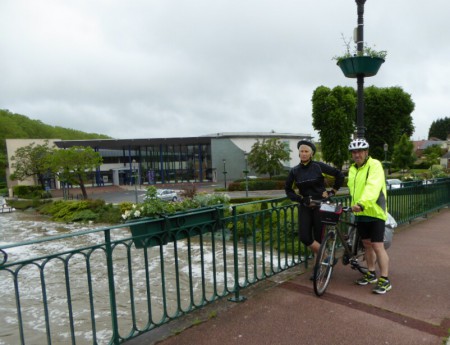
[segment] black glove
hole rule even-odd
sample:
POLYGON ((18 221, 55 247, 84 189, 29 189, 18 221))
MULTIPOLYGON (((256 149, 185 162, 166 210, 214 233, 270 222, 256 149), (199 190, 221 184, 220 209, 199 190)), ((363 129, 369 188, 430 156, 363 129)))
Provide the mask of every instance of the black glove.
POLYGON ((303 197, 301 201, 301 204, 305 206, 309 206, 311 203, 312 197, 310 196, 306 197, 303 197))

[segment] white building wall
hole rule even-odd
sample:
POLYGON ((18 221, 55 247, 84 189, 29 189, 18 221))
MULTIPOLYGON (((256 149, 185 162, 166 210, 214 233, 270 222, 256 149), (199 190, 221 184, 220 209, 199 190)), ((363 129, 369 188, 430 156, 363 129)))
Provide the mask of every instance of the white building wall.
POLYGON ((12 158, 15 154, 17 149, 27 146, 33 143, 36 145, 44 145, 48 141, 50 147, 54 146, 54 141, 59 141, 62 139, 6 139, 5 142, 6 142, 7 158, 8 164, 6 170, 6 174, 9 197, 13 197, 13 187, 17 185, 27 185, 29 186, 36 185, 37 181, 34 177, 30 177, 22 181, 11 181, 10 177, 16 170, 13 166, 14 160, 13 162, 12 158))

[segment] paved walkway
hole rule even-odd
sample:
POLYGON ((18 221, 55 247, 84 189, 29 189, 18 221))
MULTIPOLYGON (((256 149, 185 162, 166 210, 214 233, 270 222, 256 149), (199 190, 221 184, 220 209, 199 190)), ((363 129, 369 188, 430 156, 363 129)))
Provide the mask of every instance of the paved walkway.
POLYGON ((445 340, 450 331, 450 211, 446 209, 430 215, 428 219, 417 220, 410 225, 403 225, 397 229, 389 253, 391 266, 390 273, 393 289, 385 295, 372 294, 370 286, 356 286, 353 282, 360 274, 339 263, 336 267, 331 282, 324 296, 316 298, 309 278, 311 272, 302 272, 302 268, 294 268, 243 291, 246 301, 241 303, 230 302, 225 299, 150 332, 130 341, 126 345, 191 345, 225 345, 230 344, 287 345, 302 344, 309 345, 352 344, 377 345, 381 344, 398 345, 435 345, 450 344, 450 340, 445 340))

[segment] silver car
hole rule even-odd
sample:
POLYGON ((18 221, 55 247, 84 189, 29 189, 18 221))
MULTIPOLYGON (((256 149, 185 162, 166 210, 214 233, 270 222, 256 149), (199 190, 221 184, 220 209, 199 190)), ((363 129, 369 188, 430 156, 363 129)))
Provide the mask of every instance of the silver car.
POLYGON ((402 181, 398 179, 387 179, 386 182, 387 188, 390 189, 397 189, 402 187, 402 181))
POLYGON ((157 192, 156 197, 161 200, 168 201, 177 201, 178 198, 177 193, 176 191, 169 189, 158 189, 157 192))

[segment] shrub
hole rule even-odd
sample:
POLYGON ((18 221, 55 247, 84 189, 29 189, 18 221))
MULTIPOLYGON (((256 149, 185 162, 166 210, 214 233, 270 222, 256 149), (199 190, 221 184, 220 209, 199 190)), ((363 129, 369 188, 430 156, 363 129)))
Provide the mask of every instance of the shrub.
POLYGON ((16 197, 24 199, 38 199, 51 198, 51 193, 48 192, 43 190, 41 186, 31 186, 19 185, 13 187, 13 193, 16 197))
MULTIPOLYGON (((248 188, 250 191, 259 190, 279 190, 284 188, 285 181, 283 180, 256 179, 258 180, 248 180, 248 188)), ((230 183, 229 187, 229 191, 245 191, 246 187, 245 181, 243 182, 234 182, 230 183)))
POLYGON ((120 216, 120 209, 112 207, 112 205, 105 205, 105 200, 91 200, 78 201, 64 201, 62 200, 42 205, 38 210, 41 214, 50 215, 54 221, 73 222, 100 221, 105 222, 109 222, 108 219, 116 223, 120 216))
MULTIPOLYGON (((179 201, 171 202, 164 201, 157 198, 147 198, 144 202, 139 204, 127 203, 121 203, 120 208, 122 212, 122 219, 125 220, 135 219, 145 217, 158 217, 162 215, 185 211, 202 207, 215 206, 229 203, 229 197, 225 194, 208 194, 200 193, 195 195, 192 199, 187 198, 180 202, 179 201)), ((149 187, 147 195, 151 191, 149 187)))

